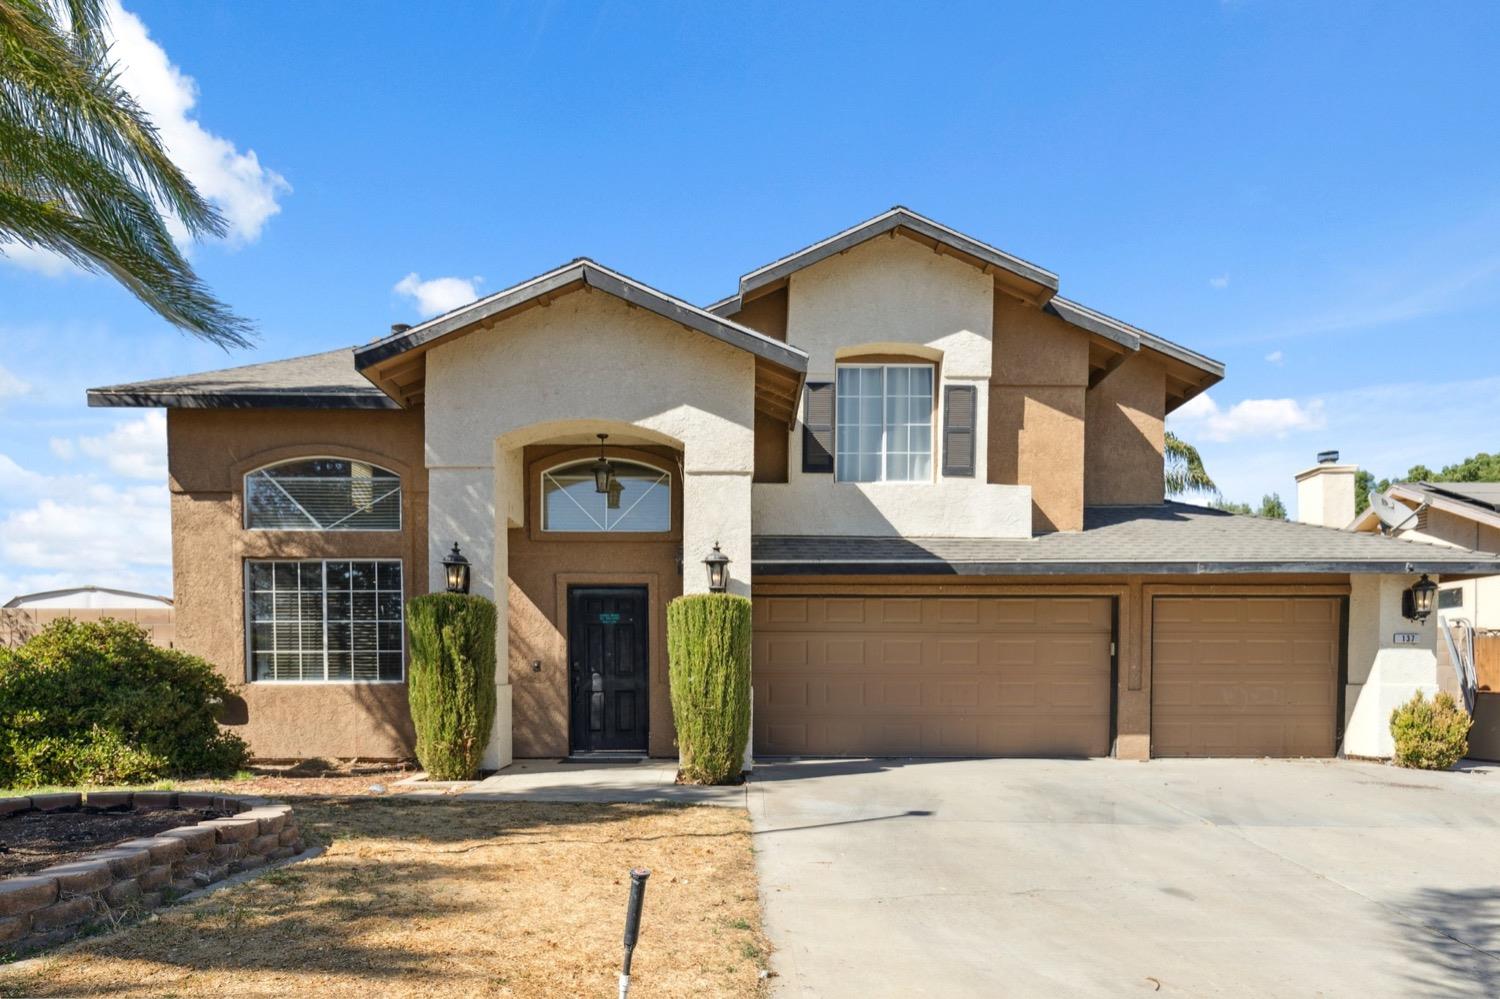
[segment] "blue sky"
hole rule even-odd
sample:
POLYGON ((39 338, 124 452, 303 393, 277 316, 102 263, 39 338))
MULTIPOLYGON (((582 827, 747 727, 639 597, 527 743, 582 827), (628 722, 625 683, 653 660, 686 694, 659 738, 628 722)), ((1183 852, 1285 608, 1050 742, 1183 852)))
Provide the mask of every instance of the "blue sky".
POLYGON ((171 330, 111 283, 17 252, 0 269, 0 595, 84 582, 170 592, 162 418, 152 411, 86 409, 85 387, 306 353, 364 341, 464 294, 490 292, 582 254, 689 299, 705 303, 732 291, 738 274, 900 202, 1059 273, 1064 294, 1228 362, 1229 378, 1172 424, 1199 445, 1227 497, 1252 501, 1275 489, 1291 502, 1293 474, 1326 447, 1384 476, 1500 447, 1500 171, 1499 6, 1486 4, 1139 3, 1126 5, 665 4, 361 4, 212 4, 126 0, 114 23, 127 84, 157 118, 170 147, 233 222, 229 240, 191 247, 194 262, 219 294, 260 327, 259 347, 229 356, 171 330))

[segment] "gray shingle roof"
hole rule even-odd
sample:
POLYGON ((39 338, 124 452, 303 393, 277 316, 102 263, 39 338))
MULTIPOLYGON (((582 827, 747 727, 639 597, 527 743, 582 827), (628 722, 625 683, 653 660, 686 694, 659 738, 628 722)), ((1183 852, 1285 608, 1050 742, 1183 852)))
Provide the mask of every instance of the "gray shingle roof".
POLYGON ((88 393, 89 406, 204 408, 320 408, 397 409, 398 405, 354 369, 353 348, 342 348, 321 353, 206 372, 90 389, 88 393))
POLYGON ((1478 574, 1500 573, 1500 556, 1368 534, 1233 514, 1171 501, 1160 506, 1098 507, 1086 510, 1084 531, 1043 535, 1027 539, 967 539, 824 536, 757 536, 753 542, 753 567, 757 575, 916 573, 1005 575, 1133 573, 1366 572, 1478 574))

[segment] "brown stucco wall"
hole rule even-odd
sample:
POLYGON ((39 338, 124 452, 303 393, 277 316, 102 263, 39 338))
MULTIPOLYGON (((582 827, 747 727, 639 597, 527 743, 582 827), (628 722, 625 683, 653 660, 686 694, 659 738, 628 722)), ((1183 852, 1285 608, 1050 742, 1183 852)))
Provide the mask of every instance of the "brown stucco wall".
POLYGON ((235 685, 238 697, 226 713, 226 722, 249 742, 254 755, 262 759, 316 757, 409 758, 413 739, 405 684, 275 684, 246 682, 243 563, 250 558, 401 558, 407 598, 426 590, 427 477, 423 461, 423 414, 420 408, 409 411, 257 410, 169 410, 168 428, 177 647, 208 659, 235 685), (243 474, 262 465, 292 458, 334 454, 371 461, 400 474, 403 485, 403 529, 398 532, 268 532, 243 529, 243 474))
POLYGON ((753 481, 760 483, 784 483, 788 481, 788 471, 790 432, 784 421, 758 410, 755 415, 754 438, 754 468, 753 481))
POLYGON ((785 341, 787 336, 788 316, 788 286, 783 287, 759 297, 743 305, 739 312, 729 317, 734 321, 779 340, 785 341))
POLYGON ((566 612, 569 585, 646 586, 650 597, 649 749, 652 756, 675 757, 675 739, 667 675, 665 604, 683 592, 678 562, 681 555, 682 495, 678 454, 666 447, 609 448, 610 457, 642 459, 672 472, 673 530, 669 537, 645 540, 628 534, 549 537, 539 532, 539 480, 542 471, 577 448, 557 446, 535 446, 524 449, 527 478, 526 525, 509 530, 509 633, 513 715, 513 753, 518 758, 566 756, 569 751, 569 702, 566 612))
POLYGON ((1082 530, 1084 505, 1085 399, 1088 377, 1088 338, 1082 332, 1045 313, 1002 294, 995 295, 992 368, 989 403, 988 482, 1032 486, 1034 532, 1082 530))
POLYGON ((1247 574, 1219 576, 1125 575, 987 578, 980 577, 856 576, 758 578, 754 588, 754 597, 807 594, 870 595, 985 595, 1006 596, 1085 595, 1114 597, 1116 601, 1117 621, 1116 736, 1114 754, 1118 758, 1142 760, 1150 757, 1151 721, 1150 605, 1157 595, 1215 595, 1222 596, 1295 595, 1345 596, 1350 591, 1348 575, 1247 574))
POLYGON ((1087 393, 1084 463, 1084 494, 1087 505, 1134 504, 1155 504, 1163 502, 1163 464, 1166 369, 1143 353, 1131 357, 1087 393))

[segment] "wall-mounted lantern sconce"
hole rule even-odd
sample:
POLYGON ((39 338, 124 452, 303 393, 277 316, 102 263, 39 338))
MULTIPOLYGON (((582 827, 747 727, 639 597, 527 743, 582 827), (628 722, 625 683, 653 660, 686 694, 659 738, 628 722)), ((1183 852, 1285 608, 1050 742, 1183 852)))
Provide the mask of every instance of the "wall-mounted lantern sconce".
POLYGON ((600 456, 591 466, 594 476, 597 493, 606 493, 610 492, 611 485, 615 482, 614 467, 607 459, 604 452, 608 434, 595 434, 600 443, 600 456))
POLYGON ((470 587, 470 561, 460 552, 459 545, 455 542, 450 553, 442 561, 446 572, 447 592, 468 594, 470 587))
POLYGON ((1402 599, 1402 613, 1405 618, 1423 623, 1432 612, 1439 587, 1424 573, 1419 581, 1403 592, 1402 599))
POLYGON ((726 591, 728 580, 728 567, 731 561, 727 556, 723 554, 717 541, 712 551, 703 561, 708 573, 709 591, 715 593, 722 593, 726 591))

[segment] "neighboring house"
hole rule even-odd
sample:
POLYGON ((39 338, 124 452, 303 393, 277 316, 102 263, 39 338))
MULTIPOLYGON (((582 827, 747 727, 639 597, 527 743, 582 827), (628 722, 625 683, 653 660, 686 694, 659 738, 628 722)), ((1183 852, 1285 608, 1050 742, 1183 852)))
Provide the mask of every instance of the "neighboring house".
MULTIPOLYGON (((1394 526, 1383 525, 1373 507, 1368 507, 1357 517, 1352 517, 1351 530, 1367 533, 1384 533, 1391 536, 1473 550, 1500 552, 1500 483, 1438 483, 1416 482, 1393 484, 1382 494, 1406 514, 1397 513, 1394 526)), ((1438 608, 1446 615, 1463 617, 1480 629, 1500 629, 1500 575, 1448 582, 1440 586, 1438 608)))
POLYGON ((94 621, 108 617, 134 622, 145 628, 157 645, 172 647, 174 638, 174 611, 172 598, 95 586, 80 586, 16 596, 0 607, 0 645, 19 645, 55 619, 66 617, 87 621, 94 621))
MULTIPOLYGON (((1389 502, 1386 525, 1372 506, 1351 520, 1350 531, 1381 534, 1456 548, 1500 552, 1500 483, 1411 482, 1393 484, 1382 494, 1389 502)), ((1472 638, 1477 670, 1477 691, 1473 705, 1474 727, 1470 734, 1470 755, 1480 759, 1500 760, 1500 575, 1445 580, 1440 586, 1437 601, 1438 612, 1447 622, 1469 624, 1479 633, 1472 638)), ((1456 640, 1461 641, 1462 630, 1454 628, 1456 640)), ((1451 657, 1441 654, 1444 667, 1451 657)))
POLYGON ((743 276, 736 295, 702 309, 584 258, 364 346, 240 368, 91 390, 91 405, 167 407, 179 642, 244 682, 244 733, 260 757, 405 755, 410 750, 401 601, 444 586, 443 557, 456 542, 472 563, 474 593, 499 596, 499 707, 485 762, 597 752, 675 753, 664 637, 666 602, 709 587, 702 561, 718 546, 731 560, 729 591, 754 597, 754 750, 761 755, 1323 756, 1388 752, 1385 730, 1361 720, 1412 686, 1381 680, 1381 663, 1394 659, 1433 674, 1434 626, 1401 620, 1401 594, 1423 574, 1500 572, 1495 557, 1164 502, 1164 417, 1224 376, 1219 362, 1058 296, 1056 275, 899 207, 743 276), (601 433, 613 484, 596 491, 601 433))

